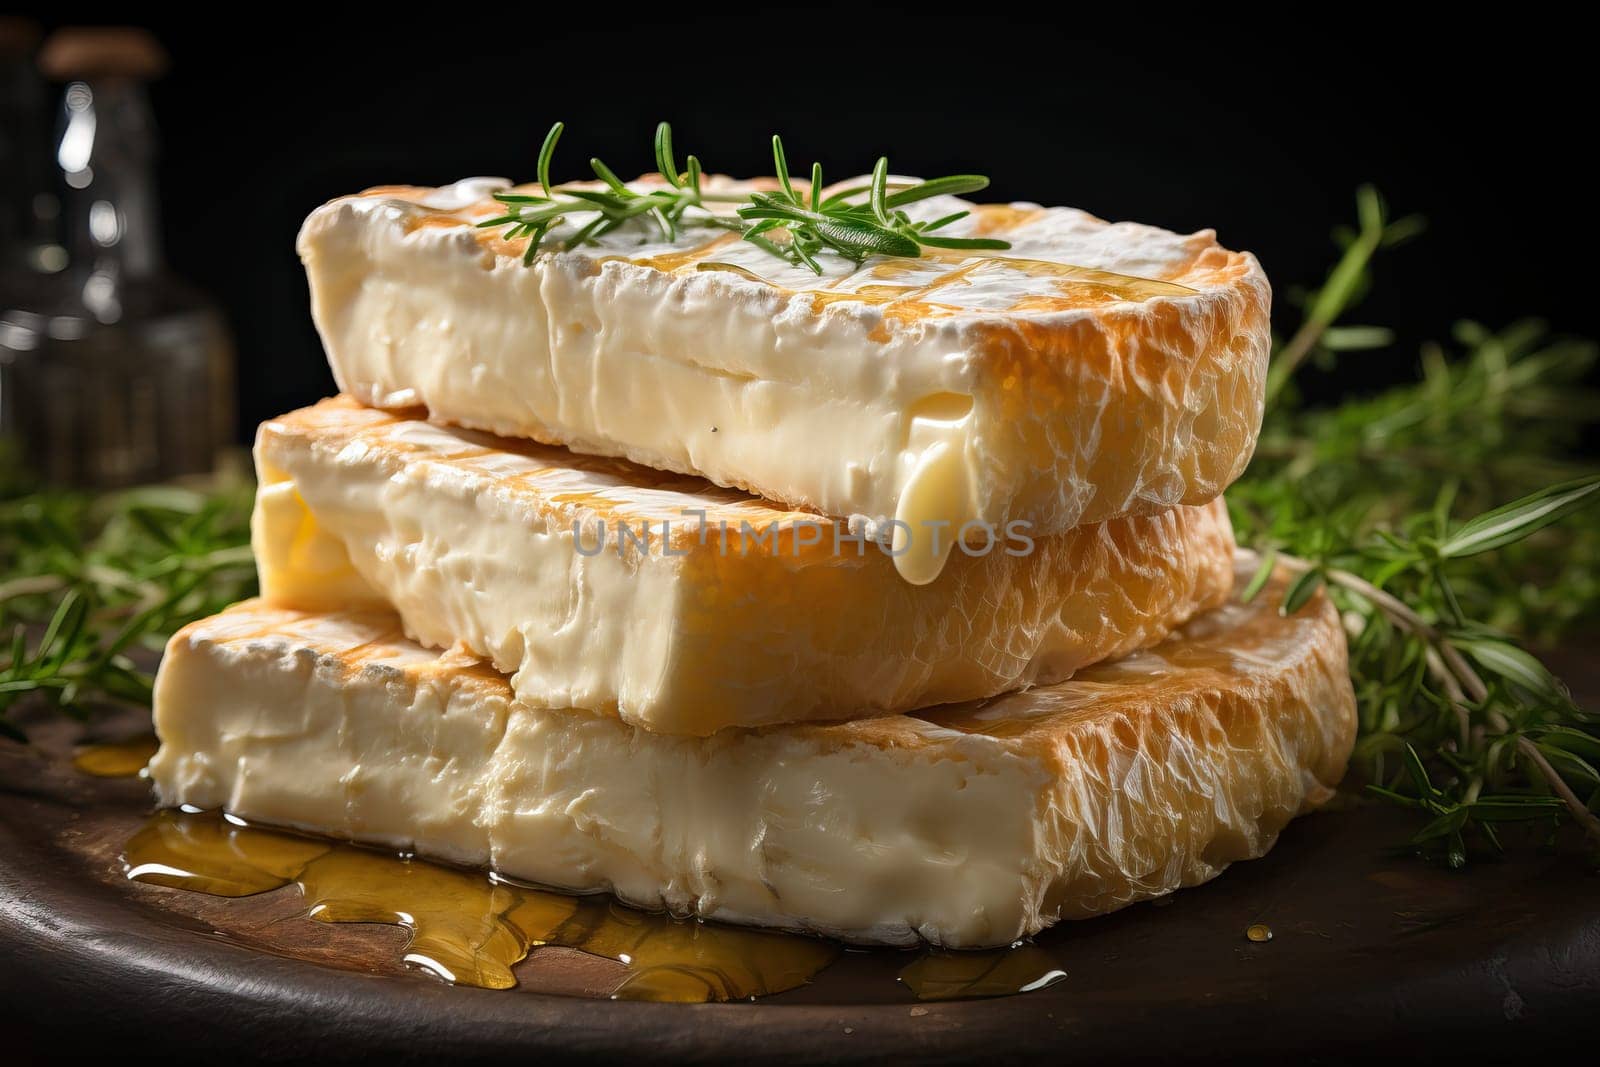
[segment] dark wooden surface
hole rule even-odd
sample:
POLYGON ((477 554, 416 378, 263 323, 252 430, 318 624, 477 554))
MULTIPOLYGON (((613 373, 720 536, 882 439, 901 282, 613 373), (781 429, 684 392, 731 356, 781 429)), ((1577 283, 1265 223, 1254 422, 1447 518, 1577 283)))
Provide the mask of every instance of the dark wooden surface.
POLYGON ((26 1062, 66 1054, 157 1055, 168 1062, 213 1058, 414 1061, 484 1057, 510 1062, 747 1059, 838 1062, 1029 1057, 1055 1061, 1336 1059, 1360 1051, 1462 1051, 1483 1058, 1519 1059, 1592 1028, 1600 1003, 1600 879, 1573 853, 1531 851, 1455 873, 1390 852, 1415 827, 1403 813, 1369 806, 1296 821, 1267 859, 1236 866, 1212 884, 1102 919, 1065 925, 1039 938, 1069 978, 1042 992, 992 1000, 918 1004, 894 978, 909 956, 889 951, 848 953, 808 987, 754 1003, 684 1006, 595 1000, 617 979, 615 965, 563 950, 536 951, 518 970, 521 988, 506 993, 451 987, 397 965, 402 931, 382 926, 331 926, 304 920, 293 888, 237 901, 130 883, 122 877, 117 854, 150 809, 143 781, 92 779, 71 770, 63 756, 75 738, 65 723, 45 723, 29 749, 0 740, 0 1026, 6 1055, 26 1062), (1266 945, 1248 942, 1244 931, 1253 922, 1268 922, 1276 936, 1266 945))

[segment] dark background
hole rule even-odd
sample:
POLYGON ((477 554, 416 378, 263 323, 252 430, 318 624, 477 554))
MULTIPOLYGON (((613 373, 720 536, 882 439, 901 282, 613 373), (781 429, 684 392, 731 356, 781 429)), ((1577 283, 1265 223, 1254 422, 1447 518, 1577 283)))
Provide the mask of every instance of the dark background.
MULTIPOLYGON (((1388 354, 1354 354, 1312 387, 1325 398, 1410 375, 1417 344, 1469 317, 1493 326, 1537 314, 1565 333, 1592 334, 1595 178, 1588 165, 1594 49, 1572 28, 1452 25, 1449 32, 1419 37, 1342 11, 1283 10, 1284 35, 1266 36, 1271 20, 1240 24, 1128 6, 1065 27, 998 4, 956 20, 803 6, 767 15, 677 16, 665 5, 646 17, 598 4, 542 8, 429 7, 414 17, 378 9, 358 23, 252 8, 148 22, 173 53, 172 71, 153 89, 164 149, 160 175, 171 264, 224 303, 239 339, 242 428, 333 389, 311 326, 293 239, 302 217, 325 198, 382 183, 435 184, 478 173, 529 178, 539 139, 554 118, 568 122, 555 176, 578 177, 595 154, 625 175, 651 169, 650 136, 658 118, 674 122, 680 154, 698 152, 711 168, 742 175, 770 172, 769 134, 781 131, 798 166, 820 157, 833 179, 867 170, 882 151, 900 173, 982 172, 993 177, 992 197, 1072 204, 1111 219, 1136 219, 1184 231, 1213 226, 1227 246, 1255 251, 1275 283, 1278 329, 1293 329, 1295 287, 1320 280, 1335 254, 1329 231, 1352 217, 1355 186, 1375 182, 1396 212, 1427 215, 1427 235, 1382 257, 1372 295, 1351 320, 1395 327, 1403 343, 1388 354)), ((62 22, 58 14, 33 12, 47 27, 62 22)))

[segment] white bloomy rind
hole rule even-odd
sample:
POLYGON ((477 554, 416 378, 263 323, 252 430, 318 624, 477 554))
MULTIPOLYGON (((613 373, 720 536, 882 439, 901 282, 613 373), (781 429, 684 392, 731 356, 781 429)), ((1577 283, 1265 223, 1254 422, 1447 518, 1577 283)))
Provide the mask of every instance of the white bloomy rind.
MULTIPOLYGON (((472 224, 504 210, 486 197, 505 183, 477 178, 442 189, 393 188, 335 200, 310 214, 297 242, 310 282, 313 314, 341 389, 370 405, 426 407, 434 419, 696 475, 851 520, 871 536, 891 540, 893 519, 913 525, 1024 522, 1035 537, 1109 518, 1210 501, 1244 469, 1259 429, 1269 337, 1270 288, 1253 256, 1223 251, 1208 230, 1188 236, 1130 223, 1109 224, 1075 209, 973 205, 945 196, 913 205, 921 218, 973 207, 974 215, 944 231, 952 236, 992 234, 1013 243, 1006 253, 959 253, 854 264, 826 254, 821 278, 720 231, 690 226, 670 245, 644 223, 607 234, 601 246, 541 254, 525 268, 522 248, 472 224)), ((926 537, 896 565, 913 582, 931 581, 944 561, 926 537)), ((754 184, 709 179, 714 192, 748 191, 754 184)))
POLYGON ((262 424, 255 449, 259 485, 252 537, 264 598, 276 605, 323 612, 374 604, 397 610, 410 637, 435 648, 461 644, 511 676, 517 695, 530 705, 606 712, 656 731, 705 735, 726 727, 868 716, 993 695, 1018 687, 1060 681, 1085 665, 1146 647, 1229 594, 1234 543, 1223 501, 1087 526, 1025 544, 963 545, 938 581, 921 587, 903 582, 881 547, 852 540, 844 524, 679 475, 390 414, 337 397, 262 424))
POLYGON ((614 718, 519 705, 504 677, 459 654, 430 652, 404 639, 393 616, 379 612, 309 615, 249 602, 184 629, 171 640, 155 688, 155 722, 163 745, 149 768, 161 803, 223 809, 240 817, 406 850, 560 888, 609 891, 639 906, 890 944, 1003 945, 1065 918, 1088 917, 1212 878, 1233 861, 1262 855, 1294 814, 1327 799, 1349 756, 1356 726, 1343 635, 1335 609, 1321 596, 1289 619, 1276 612, 1286 583, 1278 579, 1251 605, 1229 605, 1196 620, 1164 644, 1057 686, 895 718, 723 732, 709 738, 674 737, 637 730, 614 718))

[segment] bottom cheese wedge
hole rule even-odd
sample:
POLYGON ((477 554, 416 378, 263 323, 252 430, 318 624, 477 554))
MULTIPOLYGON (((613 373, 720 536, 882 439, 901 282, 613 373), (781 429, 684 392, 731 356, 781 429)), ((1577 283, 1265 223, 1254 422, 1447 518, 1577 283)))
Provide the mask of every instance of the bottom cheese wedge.
POLYGON ((1062 919, 1092 916, 1212 878, 1233 861, 1261 856, 1292 816, 1329 798, 1355 740, 1354 702, 1338 613, 1320 596, 1293 616, 1280 617, 1281 576, 1249 604, 1232 602, 1191 622, 1155 648, 1084 671, 1071 681, 985 701, 872 720, 724 731, 707 739, 653 734, 607 716, 518 704, 504 675, 458 652, 433 652, 405 639, 395 616, 371 611, 314 615, 248 602, 185 628, 170 641, 154 697, 161 747, 150 768, 160 801, 406 850, 561 889, 610 891, 632 904, 723 920, 815 932, 863 943, 1001 946, 1062 919))

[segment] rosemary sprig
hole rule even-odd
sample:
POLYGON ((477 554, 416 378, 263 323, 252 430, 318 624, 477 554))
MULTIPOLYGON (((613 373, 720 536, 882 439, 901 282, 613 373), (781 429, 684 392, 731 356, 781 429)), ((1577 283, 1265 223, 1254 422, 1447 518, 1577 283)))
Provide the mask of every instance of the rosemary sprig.
POLYGON ((22 699, 34 699, 82 719, 94 702, 108 698, 148 705, 151 679, 127 654, 138 645, 153 649, 175 629, 254 592, 255 574, 248 533, 251 493, 249 484, 226 484, 203 491, 172 487, 140 489, 98 498, 83 493, 37 492, 0 499, 0 633, 7 634, 7 648, 0 652, 0 734, 22 740, 22 732, 6 713, 22 699), (28 641, 28 627, 44 627, 37 643, 28 641))
POLYGON ((1428 817, 1411 842, 1418 849, 1463 865, 1474 847, 1500 850, 1498 827, 1510 822, 1575 823, 1600 846, 1600 718, 1575 706, 1565 688, 1509 633, 1551 639, 1600 619, 1600 534, 1592 523, 1557 523, 1600 499, 1600 474, 1566 458, 1577 431, 1600 407, 1582 383, 1596 360, 1593 344, 1546 340, 1539 324, 1523 322, 1497 335, 1469 323, 1455 331, 1467 353, 1451 360, 1438 345, 1423 350, 1423 379, 1323 411, 1304 406, 1293 384, 1293 372, 1308 364, 1332 365, 1340 352, 1390 347, 1386 330, 1336 325, 1365 289, 1372 255, 1420 226, 1389 224, 1375 192, 1361 191, 1361 224, 1323 288, 1308 297, 1305 323, 1276 356, 1272 402, 1256 460, 1228 497, 1241 540, 1264 550, 1263 569, 1247 591, 1257 593, 1275 562, 1297 573, 1280 607, 1292 613, 1325 587, 1344 614, 1361 717, 1354 764, 1373 795, 1419 810, 1428 817), (1451 516, 1482 512, 1463 524, 1451 516))
POLYGON ((1600 796, 1600 776, 1585 755, 1600 761, 1600 734, 1543 664, 1499 632, 1463 618, 1453 601, 1447 564, 1521 541, 1600 498, 1600 474, 1531 495, 1473 519, 1444 537, 1408 537, 1385 532, 1365 545, 1346 546, 1334 556, 1313 561, 1269 551, 1245 593, 1252 599, 1273 567, 1281 564, 1297 574, 1283 597, 1282 612, 1295 613, 1321 588, 1329 588, 1340 602, 1351 637, 1352 670, 1362 704, 1362 736, 1357 753, 1374 780, 1368 791, 1393 801, 1425 810, 1435 817, 1414 839, 1415 844, 1443 843, 1452 866, 1466 862, 1465 831, 1476 830, 1491 847, 1500 848, 1494 823, 1556 816, 1562 808, 1600 845, 1600 820, 1592 810, 1600 796), (1429 602, 1422 589, 1403 599, 1382 587, 1410 571, 1423 580, 1451 610, 1432 620, 1411 605, 1429 602), (1445 788, 1435 787, 1415 746, 1419 741, 1453 772, 1445 788), (1408 795, 1385 783, 1385 758, 1400 755, 1404 779, 1414 790, 1408 795), (1588 801, 1579 798, 1573 784, 1592 794, 1588 801), (1528 785, 1543 786, 1549 793, 1526 792, 1528 785), (1356 573, 1377 569, 1371 581, 1356 573))
POLYGON ((658 124, 654 144, 655 163, 665 185, 632 189, 597 157, 589 162, 600 189, 551 184, 550 166, 565 124, 554 123, 541 146, 536 165, 539 194, 499 193, 494 196, 508 211, 476 224, 481 227, 503 227, 506 240, 527 240, 522 262, 531 264, 552 232, 576 215, 586 218, 558 243, 565 250, 588 244, 638 219, 653 222, 664 241, 673 241, 688 226, 729 229, 769 253, 819 274, 824 271, 819 256, 828 252, 857 265, 872 256, 921 257, 923 248, 1005 250, 1010 243, 992 238, 957 238, 939 232, 970 214, 960 210, 932 220, 913 220, 903 207, 934 196, 971 194, 987 187, 988 178, 975 175, 948 176, 907 185, 889 182, 887 157, 879 157, 869 183, 825 196, 821 163, 813 163, 808 185, 796 188, 780 136, 771 139, 778 190, 744 195, 714 194, 703 189, 704 166, 694 154, 687 157, 685 170, 678 169, 669 123, 658 124), (734 205, 731 211, 714 211, 709 204, 734 205))

